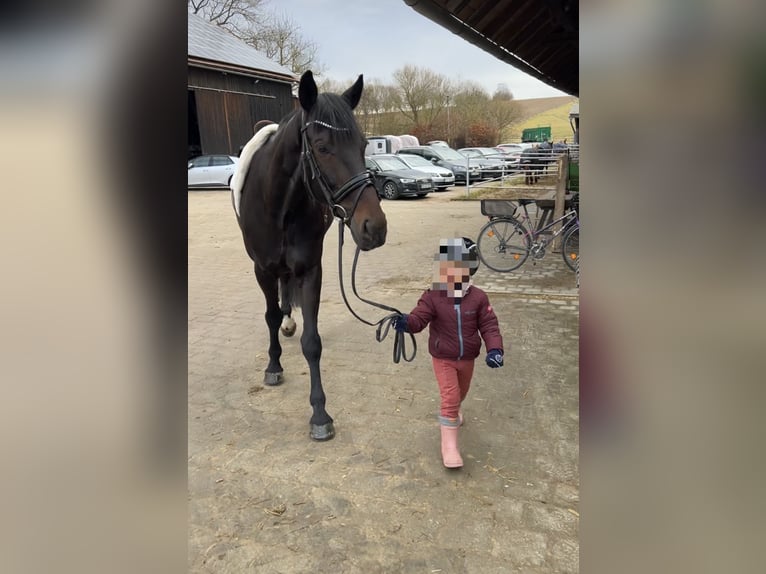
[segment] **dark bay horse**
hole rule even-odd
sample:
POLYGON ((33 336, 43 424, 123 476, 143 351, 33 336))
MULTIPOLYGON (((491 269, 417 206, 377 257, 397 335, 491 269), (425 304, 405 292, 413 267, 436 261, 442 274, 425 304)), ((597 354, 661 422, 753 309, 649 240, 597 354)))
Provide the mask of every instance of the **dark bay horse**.
POLYGON ((280 122, 261 128, 244 148, 231 186, 233 203, 248 255, 254 262, 255 275, 266 301, 266 320, 270 336, 268 365, 265 372, 264 384, 273 386, 283 383, 279 335, 280 325, 285 336, 292 336, 296 326, 290 315, 293 307, 300 307, 303 315, 302 352, 309 366, 311 386, 310 401, 313 411, 310 421, 310 437, 315 440, 328 440, 334 437, 333 420, 326 411, 320 371, 322 344, 317 325, 322 275, 323 238, 336 215, 350 228, 353 239, 362 250, 370 250, 385 244, 387 224, 372 178, 365 168, 364 157, 366 139, 358 127, 352 111, 358 105, 363 89, 363 76, 341 95, 318 92, 312 73, 308 70, 301 78, 299 88, 300 107, 280 122))

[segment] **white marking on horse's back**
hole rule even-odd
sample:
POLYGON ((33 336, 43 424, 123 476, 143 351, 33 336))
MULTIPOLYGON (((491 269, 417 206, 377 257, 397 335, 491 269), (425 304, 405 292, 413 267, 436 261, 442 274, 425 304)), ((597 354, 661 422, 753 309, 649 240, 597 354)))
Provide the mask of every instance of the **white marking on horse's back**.
POLYGON ((251 160, 255 153, 263 144, 278 128, 278 124, 270 124, 260 129, 243 148, 234 174, 231 183, 230 188, 232 192, 232 197, 234 209, 238 217, 242 191, 251 160))

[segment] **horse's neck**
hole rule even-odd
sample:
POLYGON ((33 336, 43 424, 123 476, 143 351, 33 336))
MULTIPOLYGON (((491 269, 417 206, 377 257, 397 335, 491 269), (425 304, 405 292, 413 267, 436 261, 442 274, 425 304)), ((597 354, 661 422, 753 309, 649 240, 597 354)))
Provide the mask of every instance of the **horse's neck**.
POLYGON ((279 221, 300 220, 323 222, 332 220, 329 208, 322 203, 317 202, 311 197, 309 189, 307 189, 301 159, 300 139, 296 145, 295 141, 287 140, 276 146, 274 152, 274 160, 279 172, 279 178, 286 183, 282 185, 273 187, 274 197, 272 197, 275 206, 279 206, 279 221))

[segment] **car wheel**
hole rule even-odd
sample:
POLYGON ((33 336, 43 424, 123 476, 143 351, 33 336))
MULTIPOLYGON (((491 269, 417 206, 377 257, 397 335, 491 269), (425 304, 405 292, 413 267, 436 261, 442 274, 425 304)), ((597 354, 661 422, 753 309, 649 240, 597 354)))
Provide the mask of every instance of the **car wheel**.
POLYGON ((393 200, 399 198, 399 191, 397 186, 394 182, 389 180, 390 181, 386 181, 383 187, 383 194, 386 199, 393 200))

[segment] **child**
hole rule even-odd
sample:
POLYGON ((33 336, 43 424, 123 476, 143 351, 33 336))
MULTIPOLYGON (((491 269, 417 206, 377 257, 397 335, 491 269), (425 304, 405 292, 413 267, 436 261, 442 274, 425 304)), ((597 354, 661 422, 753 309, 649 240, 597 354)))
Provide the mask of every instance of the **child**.
POLYGON ((463 421, 460 405, 468 393, 474 368, 474 362, 481 350, 480 334, 487 348, 486 364, 492 368, 503 367, 503 344, 497 318, 484 291, 470 284, 470 277, 478 268, 479 263, 475 244, 468 238, 441 239, 439 252, 435 257, 437 278, 432 289, 425 291, 411 313, 397 317, 394 324, 397 331, 415 333, 422 331, 429 324, 429 352, 432 356, 433 368, 440 389, 441 405, 439 420, 441 428, 441 449, 444 467, 461 468, 463 463, 458 448, 458 430, 463 421))

